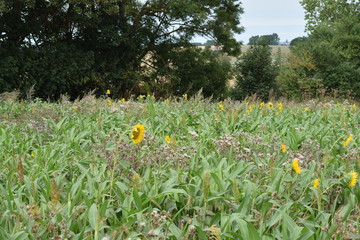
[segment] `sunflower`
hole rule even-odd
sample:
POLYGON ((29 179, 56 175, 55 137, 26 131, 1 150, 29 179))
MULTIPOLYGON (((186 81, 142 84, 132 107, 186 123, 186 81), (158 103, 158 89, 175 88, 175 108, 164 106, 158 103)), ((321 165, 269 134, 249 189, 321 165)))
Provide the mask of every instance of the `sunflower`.
POLYGON ((354 171, 352 171, 349 173, 350 177, 349 187, 354 187, 356 184, 358 180, 358 173, 354 171))
POLYGON ((134 144, 138 144, 139 143, 143 140, 145 131, 145 129, 144 125, 136 124, 138 125, 134 126, 132 131, 131 132, 130 137, 134 143, 134 144))
POLYGON ((108 89, 106 92, 107 95, 110 95, 111 91, 108 89))
POLYGON ((351 133, 343 144, 344 147, 348 146, 348 145, 352 140, 354 135, 352 134, 351 133))
POLYGON ((273 108, 273 103, 271 102, 270 101, 267 105, 268 108, 271 109, 273 108))
POLYGON ((320 181, 320 179, 315 179, 313 182, 313 186, 315 189, 319 189, 320 181))
POLYGON ((298 174, 302 173, 301 172, 301 167, 299 165, 298 159, 294 159, 292 163, 292 167, 294 171, 298 174))

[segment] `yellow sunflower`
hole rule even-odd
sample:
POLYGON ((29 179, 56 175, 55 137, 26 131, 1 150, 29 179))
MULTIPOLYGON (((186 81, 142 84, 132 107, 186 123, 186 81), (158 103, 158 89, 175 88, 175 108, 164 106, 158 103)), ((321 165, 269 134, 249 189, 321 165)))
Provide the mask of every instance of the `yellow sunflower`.
POLYGON ((302 173, 301 172, 301 167, 299 165, 299 161, 298 159, 294 159, 292 163, 292 167, 294 171, 298 174, 302 173))
POLYGON ((358 173, 354 171, 352 171, 349 173, 350 177, 349 187, 353 187, 356 186, 357 180, 358 182, 358 173))
POLYGON ((319 189, 320 181, 320 179, 315 179, 313 182, 313 186, 315 189, 319 189))
POLYGON ((136 124, 138 125, 134 126, 132 131, 131 132, 130 137, 134 143, 134 144, 138 144, 139 143, 143 140, 145 131, 145 129, 144 125, 136 124))
POLYGON ((348 146, 348 145, 352 140, 354 135, 352 134, 350 134, 343 144, 344 147, 348 146))

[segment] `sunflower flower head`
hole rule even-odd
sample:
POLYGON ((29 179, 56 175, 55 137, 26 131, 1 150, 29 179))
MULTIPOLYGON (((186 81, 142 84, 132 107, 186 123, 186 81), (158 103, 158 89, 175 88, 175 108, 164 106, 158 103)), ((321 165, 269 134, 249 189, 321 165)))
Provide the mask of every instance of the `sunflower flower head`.
POLYGON ((350 178, 349 187, 353 187, 356 186, 358 179, 358 173, 354 171, 351 171, 349 174, 350 178))
POLYGON ((219 105, 219 109, 222 110, 224 109, 224 106, 223 105, 219 105))
POLYGON ((313 186, 315 189, 319 189, 320 181, 320 179, 315 179, 313 182, 313 186))
POLYGON ((126 101, 125 98, 122 98, 121 101, 123 103, 127 102, 126 101))
POLYGON ((131 132, 130 137, 134 143, 134 144, 138 144, 139 143, 143 140, 145 131, 145 129, 144 125, 136 124, 138 125, 134 126, 132 131, 131 132))
POLYGON ((267 105, 268 108, 271 109, 273 108, 273 103, 271 102, 270 101, 267 105))
POLYGON ((287 149, 286 145, 282 144, 281 146, 281 150, 284 154, 285 153, 287 149))
POLYGON ((265 103, 263 102, 261 102, 260 105, 260 109, 262 109, 264 107, 265 103))
POLYGON ((353 134, 350 134, 346 140, 344 141, 343 145, 344 147, 348 146, 350 142, 351 142, 353 138, 353 134))
POLYGON ((298 174, 302 173, 301 172, 301 167, 299 165, 299 161, 298 159, 294 159, 292 162, 292 167, 294 171, 298 174))
POLYGON ((111 91, 108 89, 106 92, 107 95, 110 95, 111 91))

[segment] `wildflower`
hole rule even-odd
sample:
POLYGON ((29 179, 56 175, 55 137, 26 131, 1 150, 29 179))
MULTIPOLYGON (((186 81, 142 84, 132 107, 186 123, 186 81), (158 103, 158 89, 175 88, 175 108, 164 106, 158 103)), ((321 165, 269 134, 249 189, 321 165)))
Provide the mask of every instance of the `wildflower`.
POLYGON ((165 102, 166 100, 166 103, 169 103, 169 98, 166 98, 165 102))
POLYGON ((221 104, 219 107, 220 110, 223 110, 224 108, 223 104, 222 106, 221 104))
POLYGON ((138 125, 134 126, 130 136, 132 140, 135 143, 133 144, 137 144, 139 143, 143 140, 145 131, 145 129, 144 125, 136 124, 138 125))
POLYGON ((110 99, 107 100, 108 105, 112 105, 110 104, 112 103, 110 99))
POLYGON ((139 99, 143 99, 144 96, 143 95, 139 95, 139 99))
POLYGON ((353 134, 350 134, 343 144, 344 147, 348 146, 350 142, 351 142, 353 138, 353 134))
POLYGON ((349 173, 350 177, 349 187, 354 187, 356 185, 358 178, 358 173, 354 171, 352 171, 349 173))
POLYGON ((281 146, 281 150, 284 154, 285 153, 287 149, 286 145, 282 144, 281 146))
POLYGON ((121 101, 123 103, 127 102, 126 101, 125 98, 122 98, 121 101))
POLYGON ((309 106, 308 108, 307 106, 304 110, 304 112, 306 112, 310 110, 309 106))
POLYGON ((76 112, 78 110, 78 106, 75 106, 72 110, 72 112, 76 112))
POLYGON ((166 135, 168 136, 165 136, 165 139, 168 144, 172 143, 171 142, 171 140, 170 136, 166 135))
POLYGON ((262 103, 261 101, 260 106, 259 108, 262 109, 265 103, 263 101, 262 103))
POLYGON ((358 110, 357 109, 357 108, 356 104, 352 104, 354 105, 352 106, 354 111, 358 110))
POLYGON ((315 179, 313 182, 313 186, 315 189, 319 189, 320 181, 320 179, 315 179))
POLYGON ((298 159, 294 159, 292 163, 292 167, 294 171, 298 174, 302 173, 301 172, 301 167, 299 165, 298 159))
POLYGON ((188 95, 186 94, 184 94, 183 97, 185 101, 188 100, 188 95))
POLYGON ((109 88, 106 92, 107 95, 110 95, 110 91, 109 88))
POLYGON ((271 102, 270 101, 267 105, 268 108, 271 109, 273 108, 273 103, 271 102))
POLYGON ((35 154, 33 152, 29 155, 33 158, 35 157, 35 154))
POLYGON ((246 111, 249 116, 250 114, 251 113, 253 109, 252 106, 250 106, 247 111, 246 111))
POLYGON ((283 107, 283 105, 284 104, 280 103, 279 102, 278 107, 281 111, 283 107))

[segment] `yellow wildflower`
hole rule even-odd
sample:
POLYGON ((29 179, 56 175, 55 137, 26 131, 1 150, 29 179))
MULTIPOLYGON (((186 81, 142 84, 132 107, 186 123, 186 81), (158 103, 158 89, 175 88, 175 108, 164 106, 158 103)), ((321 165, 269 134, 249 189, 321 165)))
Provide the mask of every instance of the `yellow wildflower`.
POLYGON ((165 139, 168 144, 172 143, 171 142, 171 140, 170 136, 166 135, 168 136, 165 136, 165 139))
POLYGON ((145 131, 145 129, 144 125, 136 124, 138 125, 134 126, 132 131, 131 132, 130 136, 132 140, 135 143, 133 144, 137 144, 139 143, 143 140, 145 131))
POLYGON ((224 109, 224 107, 225 106, 221 105, 219 107, 220 110, 224 109))
POLYGON ((308 108, 307 106, 304 110, 304 112, 306 112, 310 110, 309 106, 308 108))
POLYGON ((356 185, 358 178, 358 173, 354 171, 352 171, 349 173, 350 177, 349 187, 354 187, 356 185))
POLYGON ((35 154, 33 152, 29 155, 32 157, 35 157, 35 154))
POLYGON ((183 97, 185 101, 188 100, 188 95, 186 94, 184 94, 183 97))
POLYGON ((109 89, 106 91, 107 96, 108 95, 110 95, 110 93, 111 93, 109 89))
POLYGON ((265 103, 263 102, 261 102, 260 105, 260 109, 262 109, 265 103))
POLYGON ((143 99, 143 95, 139 95, 139 99, 143 99))
POLYGON ((285 153, 287 149, 286 145, 282 144, 281 146, 281 150, 284 154, 285 153))
POLYGON ((165 102, 168 103, 169 103, 169 98, 166 98, 165 102))
POLYGON ((353 134, 350 134, 343 144, 344 147, 348 146, 350 142, 351 142, 353 138, 353 134))
POLYGON ((250 114, 251 113, 253 109, 252 106, 249 106, 248 110, 246 111, 249 116, 250 114))
POLYGON ((299 161, 298 159, 294 159, 292 163, 292 167, 294 171, 298 174, 302 173, 301 172, 301 166, 300 168, 299 164, 298 160, 299 161))
POLYGON ((270 101, 267 105, 268 108, 271 109, 273 108, 273 103, 271 102, 270 101))
POLYGON ((121 101, 123 103, 127 102, 126 101, 125 98, 122 98, 121 101))
POLYGON ((108 105, 112 105, 110 104, 112 103, 110 99, 107 100, 108 105))
POLYGON ((283 106, 282 102, 281 104, 280 102, 278 105, 278 108, 282 110, 283 106))
POLYGON ((358 110, 357 109, 357 108, 356 104, 352 104, 354 105, 352 106, 354 111, 358 110))
POLYGON ((315 189, 319 189, 320 181, 320 179, 315 179, 313 182, 313 186, 315 189))

